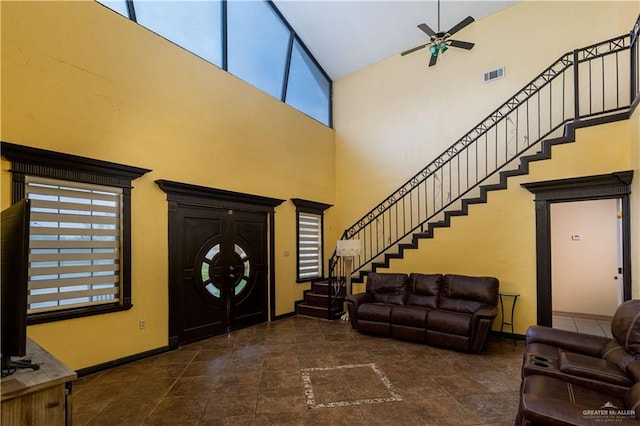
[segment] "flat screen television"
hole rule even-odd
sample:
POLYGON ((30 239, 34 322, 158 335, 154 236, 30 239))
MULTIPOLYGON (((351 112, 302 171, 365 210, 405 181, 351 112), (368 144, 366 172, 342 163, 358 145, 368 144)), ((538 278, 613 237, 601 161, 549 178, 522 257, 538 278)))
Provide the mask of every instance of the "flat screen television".
POLYGON ((26 361, 11 360, 12 356, 17 357, 26 356, 28 293, 29 243, 30 201, 25 199, 2 211, 0 229, 1 238, 0 253, 1 257, 0 296, 0 345, 2 376, 15 372, 15 368, 28 368, 37 369, 37 365, 26 361))

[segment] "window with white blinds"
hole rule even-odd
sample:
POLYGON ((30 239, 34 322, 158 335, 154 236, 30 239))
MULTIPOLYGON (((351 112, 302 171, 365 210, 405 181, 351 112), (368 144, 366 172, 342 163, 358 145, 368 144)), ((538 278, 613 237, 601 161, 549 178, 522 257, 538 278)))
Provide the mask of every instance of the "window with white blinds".
POLYGON ((123 193, 120 188, 27 176, 25 180, 25 196, 31 200, 29 288, 29 314, 120 302, 120 258, 121 254, 123 193))
POLYGON ((323 273, 322 268, 322 215, 318 214, 302 212, 298 212, 298 280, 303 281, 321 277, 323 273))

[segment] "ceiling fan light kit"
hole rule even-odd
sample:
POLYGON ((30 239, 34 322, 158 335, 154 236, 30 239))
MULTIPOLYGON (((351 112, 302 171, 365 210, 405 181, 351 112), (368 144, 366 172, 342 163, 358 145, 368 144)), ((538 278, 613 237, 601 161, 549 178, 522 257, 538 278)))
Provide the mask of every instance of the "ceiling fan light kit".
POLYGON ((436 64, 438 55, 444 54, 448 50, 449 46, 469 50, 473 49, 474 43, 449 39, 449 37, 474 22, 474 18, 469 16, 461 21, 449 30, 445 32, 440 30, 440 1, 438 0, 438 32, 433 31, 426 23, 419 24, 417 27, 429 36, 429 42, 410 49, 401 53, 401 57, 422 49, 428 47, 430 54, 429 66, 433 66, 436 64))

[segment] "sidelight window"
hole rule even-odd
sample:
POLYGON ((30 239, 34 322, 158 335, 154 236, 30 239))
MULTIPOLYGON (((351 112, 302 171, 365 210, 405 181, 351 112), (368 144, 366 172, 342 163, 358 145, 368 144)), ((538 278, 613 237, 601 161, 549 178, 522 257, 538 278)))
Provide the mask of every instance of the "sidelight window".
POLYGON ((323 265, 324 261, 323 252, 324 248, 323 239, 323 225, 324 211, 332 205, 297 199, 291 199, 296 207, 297 227, 297 282, 306 282, 323 277, 323 265))

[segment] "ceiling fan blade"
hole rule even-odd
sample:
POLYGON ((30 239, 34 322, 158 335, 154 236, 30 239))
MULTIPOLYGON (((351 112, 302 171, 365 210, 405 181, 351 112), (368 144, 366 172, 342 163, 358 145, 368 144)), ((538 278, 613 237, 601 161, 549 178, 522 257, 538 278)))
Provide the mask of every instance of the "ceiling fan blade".
POLYGON ((448 31, 448 35, 452 35, 459 31, 473 22, 474 22, 474 18, 470 16, 469 16, 463 20, 456 25, 448 31))
POLYGON ((424 32, 430 37, 434 37, 436 34, 427 24, 423 23, 416 26, 424 32))
POLYGON ((437 60, 437 56, 433 55, 431 55, 429 63, 429 67, 436 65, 437 60))
POLYGON ((454 40, 448 40, 450 46, 464 49, 469 50, 470 50, 474 47, 474 43, 462 41, 454 40))
POLYGON ((431 43, 426 43, 426 44, 418 46, 408 50, 401 53, 401 56, 405 56, 406 55, 422 49, 428 46, 431 43))

